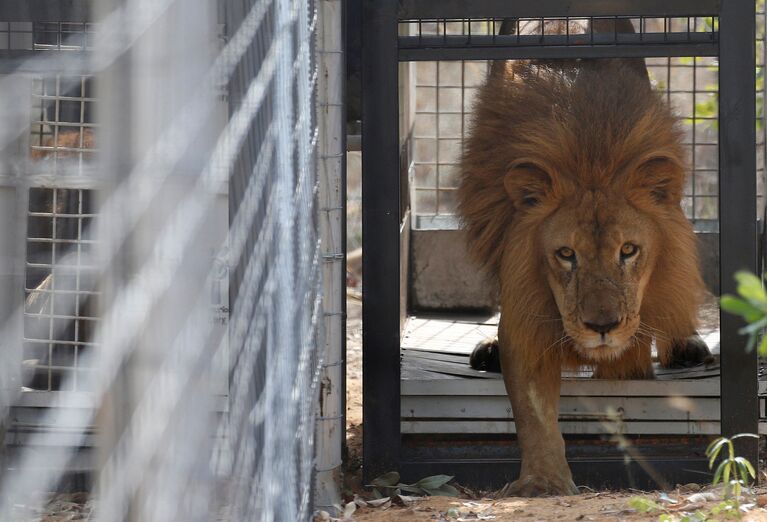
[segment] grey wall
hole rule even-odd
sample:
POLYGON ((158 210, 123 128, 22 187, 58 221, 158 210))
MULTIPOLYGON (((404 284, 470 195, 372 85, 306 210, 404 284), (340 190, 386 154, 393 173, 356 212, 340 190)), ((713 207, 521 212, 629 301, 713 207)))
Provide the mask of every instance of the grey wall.
MULTIPOLYGON (((486 310, 495 307, 497 299, 495 287, 469 258, 465 248, 465 234, 463 230, 449 229, 412 230, 410 241, 410 307, 412 311, 450 311, 486 310)), ((698 233, 700 261, 704 279, 709 290, 716 296, 719 292, 719 264, 718 233, 698 233)))

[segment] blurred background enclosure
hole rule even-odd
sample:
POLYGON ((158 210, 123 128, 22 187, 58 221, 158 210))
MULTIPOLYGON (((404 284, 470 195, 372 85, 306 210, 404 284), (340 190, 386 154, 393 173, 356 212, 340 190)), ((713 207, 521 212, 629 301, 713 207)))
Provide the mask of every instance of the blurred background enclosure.
POLYGON ((0 488, 0 520, 36 519, 50 507, 50 491, 92 491, 96 500, 78 500, 84 515, 106 520, 305 520, 318 507, 336 502, 343 430, 344 215, 342 10, 340 0, 106 0, 9 0, 0 5, 0 333, 0 425, 4 439, 0 488))

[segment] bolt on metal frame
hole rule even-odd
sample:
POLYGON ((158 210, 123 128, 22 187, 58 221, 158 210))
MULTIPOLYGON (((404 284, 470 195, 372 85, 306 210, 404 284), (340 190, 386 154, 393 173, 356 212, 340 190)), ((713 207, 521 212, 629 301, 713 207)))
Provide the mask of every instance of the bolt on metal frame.
MULTIPOLYGON (((722 294, 736 291, 732 274, 741 268, 757 272, 755 111, 754 96, 755 32, 754 3, 728 0, 663 0, 603 2, 588 0, 511 3, 500 0, 457 1, 403 0, 396 2, 362 1, 363 168, 363 421, 365 429, 363 452, 366 479, 397 468, 407 478, 441 470, 453 474, 490 473, 515 475, 514 462, 499 460, 474 462, 408 460, 402 457, 400 422, 400 297, 399 292, 401 191, 398 110, 398 62, 415 60, 534 59, 621 57, 718 56, 720 69, 719 91, 719 186, 720 274, 722 294), (718 17, 719 31, 650 41, 626 36, 568 46, 566 41, 518 42, 516 36, 496 36, 475 46, 464 37, 454 39, 443 35, 433 41, 398 35, 398 23, 403 20, 429 20, 564 17, 718 17)), ((721 315, 721 432, 728 435, 743 432, 757 433, 757 356, 744 352, 738 317, 721 315)), ((626 482, 624 461, 601 461, 597 458, 570 463, 581 484, 592 479, 626 482)), ((689 453, 653 459, 652 464, 662 473, 672 473, 674 478, 693 476, 685 470, 705 471, 705 459, 689 453)), ((757 459, 757 441, 749 439, 740 444, 739 453, 753 462, 757 459)))

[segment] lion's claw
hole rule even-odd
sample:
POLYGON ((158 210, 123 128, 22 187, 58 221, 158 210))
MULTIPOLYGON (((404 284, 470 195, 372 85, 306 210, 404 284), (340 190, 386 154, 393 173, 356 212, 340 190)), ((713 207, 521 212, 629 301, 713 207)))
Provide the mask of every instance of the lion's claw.
POLYGON ((669 368, 688 368, 703 364, 708 364, 714 361, 714 358, 710 352, 708 346, 697 333, 684 339, 675 342, 672 349, 672 357, 669 368))
POLYGON ((498 337, 483 340, 476 345, 470 357, 470 367, 476 370, 501 373, 498 337))

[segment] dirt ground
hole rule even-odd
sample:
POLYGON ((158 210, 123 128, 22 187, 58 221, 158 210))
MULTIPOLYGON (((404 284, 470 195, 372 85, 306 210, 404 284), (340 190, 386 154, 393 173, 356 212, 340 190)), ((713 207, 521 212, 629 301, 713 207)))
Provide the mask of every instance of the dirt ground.
MULTIPOLYGON (((717 488, 703 488, 699 485, 687 485, 668 492, 620 491, 593 491, 585 489, 579 496, 529 499, 519 498, 492 499, 492 492, 477 493, 465 491, 464 498, 432 497, 417 500, 407 497, 405 506, 399 499, 390 505, 378 507, 366 506, 362 499, 371 499, 370 491, 361 484, 362 418, 362 353, 361 302, 351 297, 347 302, 347 457, 345 477, 345 493, 347 501, 360 500, 353 514, 346 519, 362 522, 396 521, 460 521, 465 520, 522 521, 546 521, 551 520, 580 521, 659 520, 659 515, 666 514, 669 520, 718 520, 727 518, 722 514, 709 518, 682 518, 700 511, 710 515, 712 509, 722 502, 722 491, 717 488), (660 508, 644 512, 629 504, 634 497, 642 497, 656 504, 660 508)), ((742 513, 742 520, 755 521, 767 521, 767 510, 759 506, 767 504, 767 487, 760 486, 743 501, 748 509, 742 513)), ((766 474, 760 482, 767 483, 766 474)))
MULTIPOLYGON (((431 497, 414 503, 410 506, 393 506, 385 510, 378 508, 358 508, 352 516, 354 520, 360 522, 376 522, 392 520, 403 521, 451 521, 474 520, 511 521, 612 521, 635 520, 658 520, 662 513, 677 517, 669 520, 681 520, 683 516, 699 511, 709 511, 719 501, 667 503, 667 511, 656 511, 649 513, 641 513, 629 506, 630 499, 641 494, 658 501, 658 493, 622 492, 594 492, 577 496, 528 499, 518 498, 469 500, 444 497, 431 497)), ((767 521, 767 510, 759 507, 753 507, 743 514, 743 521, 767 521)), ((687 520, 721 520, 726 518, 721 515, 713 518, 690 518, 687 520)), ((667 497, 674 499, 675 495, 672 491, 667 497)))

